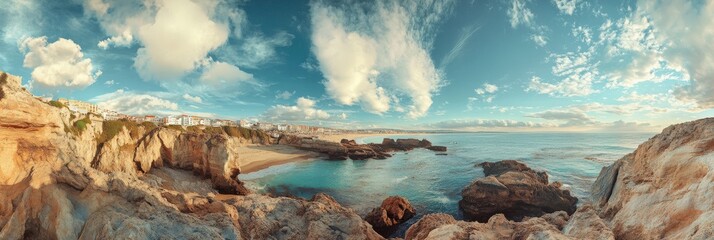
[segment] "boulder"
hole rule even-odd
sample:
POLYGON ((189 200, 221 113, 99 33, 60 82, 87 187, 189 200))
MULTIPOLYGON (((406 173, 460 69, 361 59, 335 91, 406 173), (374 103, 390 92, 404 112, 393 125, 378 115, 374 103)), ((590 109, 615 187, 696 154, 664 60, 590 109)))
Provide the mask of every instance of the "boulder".
POLYGON ((407 230, 405 239, 410 240, 435 239, 467 240, 476 239, 503 239, 510 240, 533 239, 556 240, 603 239, 612 239, 612 234, 607 227, 601 228, 603 221, 596 216, 588 213, 586 209, 583 213, 577 213, 571 218, 563 211, 546 214, 540 217, 531 217, 519 222, 509 220, 502 214, 493 215, 486 223, 458 221, 448 214, 428 214, 414 224, 407 230))
POLYGON ((481 164, 486 176, 473 182, 462 191, 462 199, 459 203, 460 208, 467 219, 485 222, 492 216, 496 214, 504 214, 506 218, 518 221, 526 217, 535 217, 558 211, 564 211, 571 215, 576 209, 577 198, 571 196, 569 191, 559 189, 560 183, 548 183, 547 173, 537 172, 529 168, 524 164, 511 160, 497 162, 481 164))
POLYGON ((371 224, 375 231, 386 238, 393 233, 397 228, 397 226, 415 216, 415 210, 408 200, 400 196, 390 196, 383 201, 380 207, 374 209, 365 217, 365 221, 371 224))
POLYGON ((429 147, 426 148, 432 151, 439 152, 445 152, 447 151, 447 147, 443 146, 431 146, 429 147))

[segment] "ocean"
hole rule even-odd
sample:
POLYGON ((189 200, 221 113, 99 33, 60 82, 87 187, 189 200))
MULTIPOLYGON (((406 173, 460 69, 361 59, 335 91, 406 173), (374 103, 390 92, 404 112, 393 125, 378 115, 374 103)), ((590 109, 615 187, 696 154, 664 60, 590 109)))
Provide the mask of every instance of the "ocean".
POLYGON ((591 186, 603 166, 609 165, 626 154, 631 152, 641 143, 652 137, 655 133, 455 133, 406 136, 383 136, 358 139, 357 143, 380 143, 384 137, 429 139, 434 145, 448 146, 447 156, 440 156, 426 149, 417 149, 407 152, 396 152, 392 157, 385 160, 317 160, 285 164, 238 176, 257 192, 300 197, 308 199, 317 193, 324 192, 332 196, 342 205, 355 209, 362 217, 389 196, 399 195, 408 199, 416 209, 418 215, 402 226, 394 236, 402 236, 407 227, 426 214, 440 212, 453 215, 458 219, 463 218, 458 206, 461 190, 474 180, 484 176, 481 168, 475 165, 480 163, 511 159, 522 161, 535 170, 546 171, 551 182, 558 181, 582 202, 589 196, 591 186))

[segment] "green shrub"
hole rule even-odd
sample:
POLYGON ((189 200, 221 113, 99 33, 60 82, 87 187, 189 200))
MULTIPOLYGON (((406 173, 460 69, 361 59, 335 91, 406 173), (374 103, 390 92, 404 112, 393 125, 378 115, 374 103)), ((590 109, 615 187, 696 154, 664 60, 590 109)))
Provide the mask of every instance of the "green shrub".
POLYGON ((102 133, 97 137, 97 143, 100 144, 105 142, 111 139, 119 133, 124 127, 124 122, 122 121, 115 120, 112 120, 108 121, 104 121, 102 129, 102 133))
POLYGON ((90 121, 89 116, 85 116, 85 118, 79 120, 74 123, 74 129, 76 129, 76 133, 78 134, 82 134, 86 129, 88 124, 91 124, 91 119, 90 121))
POLYGON ((62 103, 61 102, 52 100, 53 101, 49 101, 48 104, 55 107, 60 108, 65 108, 66 106, 62 103))

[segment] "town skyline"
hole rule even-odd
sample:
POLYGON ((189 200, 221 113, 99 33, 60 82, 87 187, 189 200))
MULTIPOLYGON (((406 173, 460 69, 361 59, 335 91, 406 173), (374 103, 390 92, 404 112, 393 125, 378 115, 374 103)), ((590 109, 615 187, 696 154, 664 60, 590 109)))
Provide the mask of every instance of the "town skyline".
POLYGON ((129 115, 186 115, 210 118, 320 126, 334 128, 477 131, 578 131, 601 132, 634 131, 655 132, 671 124, 714 115, 714 62, 705 54, 714 50, 704 42, 714 39, 711 11, 697 11, 714 7, 711 2, 667 1, 588 2, 575 0, 532 1, 516 0, 499 2, 442 0, 351 2, 340 4, 320 0, 290 2, 214 0, 59 1, 13 0, 1 4, 0 15, 0 70, 23 77, 22 84, 37 97, 75 99, 129 115))

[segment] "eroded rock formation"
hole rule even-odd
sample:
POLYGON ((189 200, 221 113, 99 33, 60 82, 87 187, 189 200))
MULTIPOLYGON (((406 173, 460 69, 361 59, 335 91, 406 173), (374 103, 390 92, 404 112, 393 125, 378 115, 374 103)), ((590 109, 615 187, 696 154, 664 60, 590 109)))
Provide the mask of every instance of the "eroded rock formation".
POLYGON ((383 239, 352 210, 343 207, 327 196, 318 195, 313 201, 284 198, 276 198, 253 194, 245 196, 220 193, 225 192, 243 193, 235 177, 240 172, 241 162, 235 147, 246 142, 265 143, 266 139, 249 131, 243 137, 236 137, 236 133, 213 134, 183 132, 164 128, 146 129, 141 126, 117 129, 116 135, 106 138, 102 121, 89 116, 75 116, 60 104, 51 105, 38 100, 20 86, 20 79, 0 72, 0 112, 0 213, 0 239, 333 239, 383 239))
POLYGON ((601 216, 609 223, 618 239, 711 239, 714 235, 714 167, 714 117, 670 126, 638 147, 634 152, 625 156, 609 167, 603 168, 593 187, 593 201, 601 216))
POLYGON ((561 190, 559 182, 549 183, 547 174, 543 172, 538 172, 531 169, 524 164, 513 160, 505 160, 493 163, 488 162, 480 164, 483 168, 486 176, 473 182, 462 191, 462 200, 458 203, 466 218, 484 222, 496 214, 503 214, 510 220, 520 220, 524 217, 535 217, 558 211, 564 211, 571 215, 576 209, 577 198, 571 196, 569 190, 561 190))
POLYGON ((412 205, 407 199, 400 196, 390 196, 384 200, 380 206, 369 212, 365 218, 366 221, 371 224, 374 229, 380 234, 385 237, 387 237, 395 231, 397 226, 401 224, 415 216, 416 212, 412 205))

